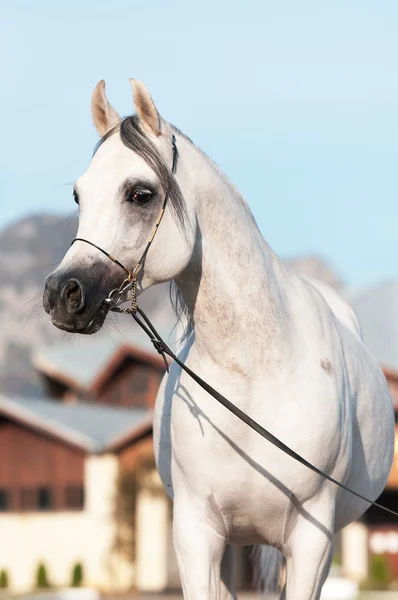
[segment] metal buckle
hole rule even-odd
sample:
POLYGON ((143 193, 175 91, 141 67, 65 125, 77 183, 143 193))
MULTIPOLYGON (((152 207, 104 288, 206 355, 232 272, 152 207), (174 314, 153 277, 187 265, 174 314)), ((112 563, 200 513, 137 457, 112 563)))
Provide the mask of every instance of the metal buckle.
POLYGON ((134 284, 134 279, 126 278, 119 287, 120 288, 115 288, 111 290, 107 298, 103 301, 108 305, 116 307, 123 302, 123 297, 126 291, 128 291, 134 284))

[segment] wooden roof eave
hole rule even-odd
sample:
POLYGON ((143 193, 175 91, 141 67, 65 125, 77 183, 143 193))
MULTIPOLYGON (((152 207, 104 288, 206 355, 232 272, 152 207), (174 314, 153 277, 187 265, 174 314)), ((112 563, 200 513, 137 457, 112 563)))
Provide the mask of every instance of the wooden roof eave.
POLYGON ((118 437, 100 451, 102 453, 112 452, 117 453, 123 450, 128 446, 133 444, 141 439, 147 435, 152 434, 153 426, 153 419, 151 415, 147 420, 139 425, 134 427, 129 431, 118 437))
POLYGON ((37 370, 45 375, 50 378, 60 382, 70 389, 80 392, 85 393, 89 393, 90 389, 85 386, 81 385, 77 380, 58 369, 48 360, 44 357, 39 355, 33 355, 32 360, 33 365, 37 370))
POLYGON ((395 370, 394 368, 381 365, 381 367, 385 376, 387 379, 388 380, 393 380, 397 382, 398 384, 398 370, 395 370))

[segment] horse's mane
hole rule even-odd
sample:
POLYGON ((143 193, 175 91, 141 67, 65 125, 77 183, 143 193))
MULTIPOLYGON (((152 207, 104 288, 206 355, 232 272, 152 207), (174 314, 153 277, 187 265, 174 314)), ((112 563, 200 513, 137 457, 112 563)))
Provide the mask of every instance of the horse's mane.
MULTIPOLYGON (((125 118, 108 131, 99 141, 94 149, 94 155, 98 149, 110 136, 119 131, 121 140, 123 144, 145 160, 146 163, 150 166, 157 176, 165 194, 168 193, 168 202, 182 230, 185 230, 187 223, 187 215, 186 208, 182 193, 178 184, 169 167, 164 160, 159 151, 142 128, 136 114, 125 118)), ((193 326, 193 320, 186 304, 174 281, 170 281, 170 299, 178 321, 185 319, 187 325, 185 328, 181 341, 185 340, 193 326)), ((176 132, 183 135, 176 127, 172 127, 176 132)))

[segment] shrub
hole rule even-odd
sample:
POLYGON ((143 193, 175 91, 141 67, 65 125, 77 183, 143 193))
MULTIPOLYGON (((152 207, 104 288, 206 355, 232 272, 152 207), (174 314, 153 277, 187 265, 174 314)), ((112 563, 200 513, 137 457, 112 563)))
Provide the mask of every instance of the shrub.
POLYGON ((50 584, 48 579, 47 572, 45 565, 41 562, 38 566, 36 576, 36 584, 37 588, 49 588, 50 584))
POLYGON ((73 587, 78 587, 82 584, 83 578, 83 568, 82 564, 79 562, 74 565, 72 572, 71 583, 72 588, 73 587))
POLYGON ((339 551, 335 551, 333 555, 333 557, 332 564, 335 566, 342 566, 342 557, 340 552, 339 551))
POLYGON ((393 577, 389 563, 387 557, 383 555, 372 555, 370 563, 370 580, 372 585, 374 589, 384 590, 388 588, 392 581, 393 577))
POLYGON ((0 588, 8 588, 9 584, 8 575, 6 570, 2 569, 0 572, 0 588))

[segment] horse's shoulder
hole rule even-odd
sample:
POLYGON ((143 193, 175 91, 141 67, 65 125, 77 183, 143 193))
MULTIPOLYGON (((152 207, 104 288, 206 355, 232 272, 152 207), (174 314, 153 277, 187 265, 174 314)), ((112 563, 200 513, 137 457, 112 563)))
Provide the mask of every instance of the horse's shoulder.
POLYGON ((355 312, 348 302, 333 288, 325 283, 314 278, 302 276, 305 285, 310 286, 316 290, 327 304, 338 321, 353 333, 362 339, 362 332, 358 318, 355 312))

